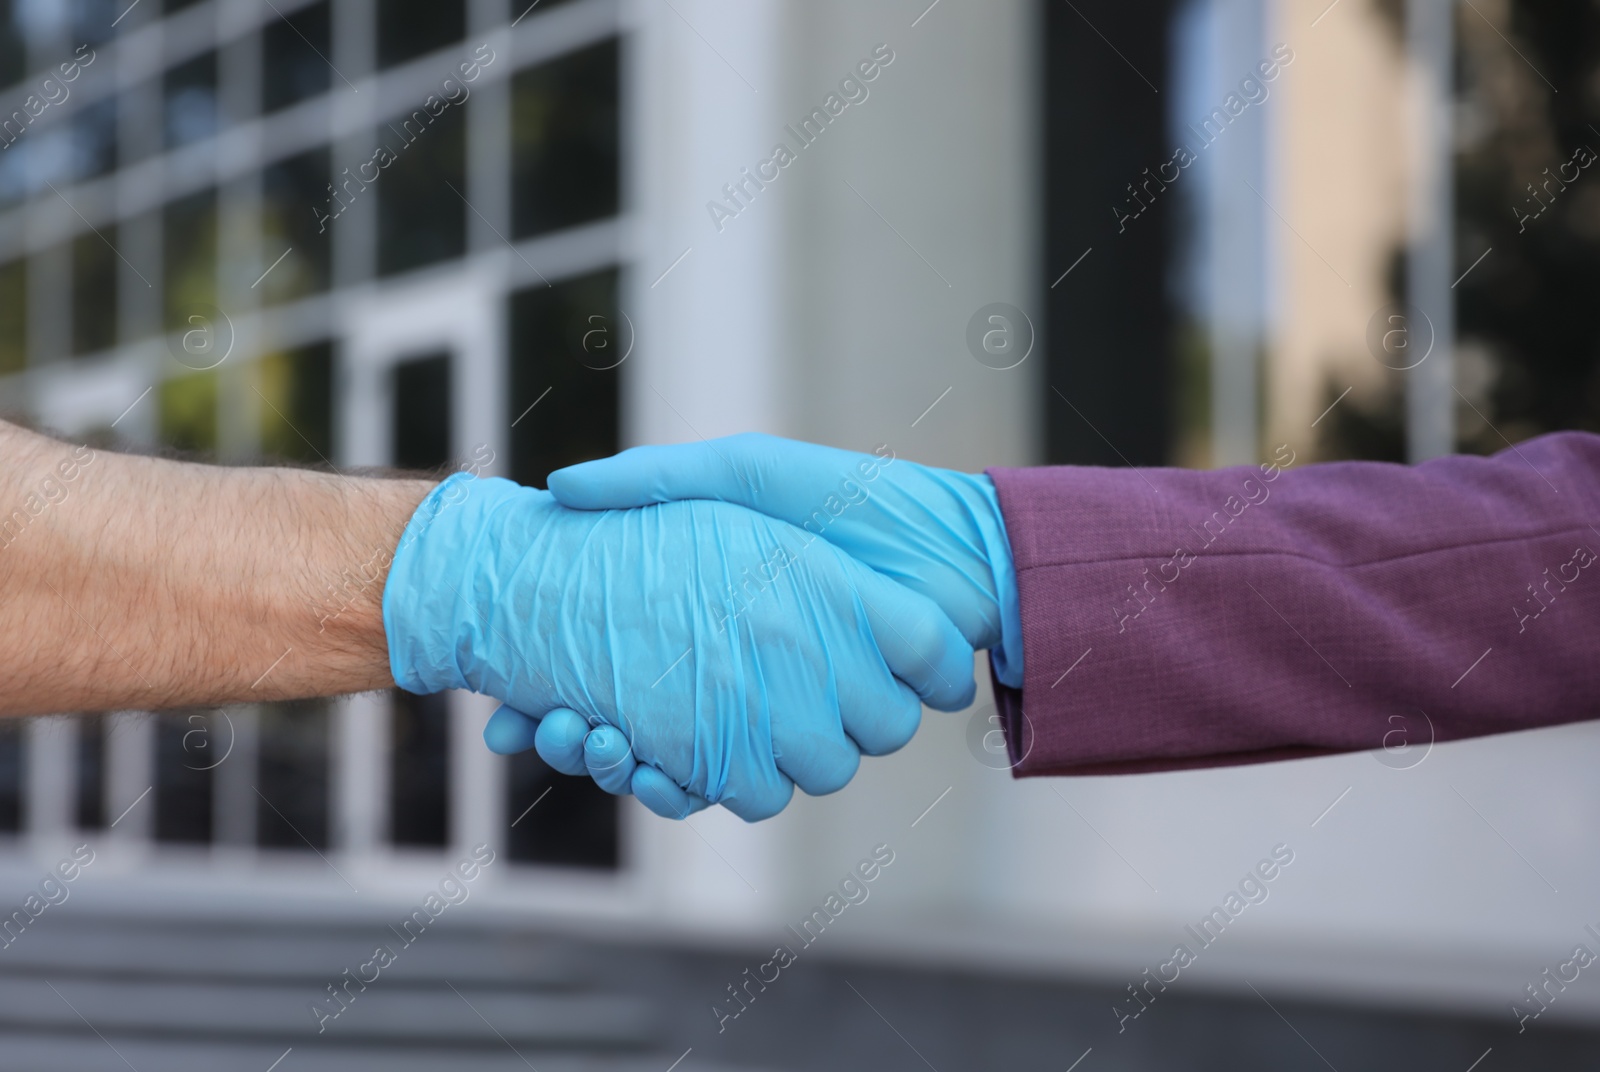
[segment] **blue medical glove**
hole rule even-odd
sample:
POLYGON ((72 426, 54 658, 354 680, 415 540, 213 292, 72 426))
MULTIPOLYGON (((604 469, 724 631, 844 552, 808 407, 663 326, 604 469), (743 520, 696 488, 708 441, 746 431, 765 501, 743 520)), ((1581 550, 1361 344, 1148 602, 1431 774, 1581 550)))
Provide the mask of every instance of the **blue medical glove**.
POLYGON ((617 508, 692 499, 715 500, 745 506, 818 535, 879 572, 934 600, 976 649, 991 649, 997 677, 1015 688, 1022 684, 1023 650, 1015 571, 995 488, 989 477, 927 467, 899 459, 886 447, 868 455, 753 433, 692 444, 638 447, 607 459, 582 463, 550 474, 549 489, 563 505, 583 509, 617 508))
POLYGON ((708 806, 706 799, 683 790, 655 768, 637 763, 626 738, 620 733, 591 732, 591 725, 573 710, 559 707, 536 720, 504 704, 493 713, 483 733, 489 749, 500 754, 513 754, 534 747, 543 760, 557 771, 571 775, 590 774, 602 789, 617 795, 631 793, 650 810, 663 817, 681 819, 708 806))
POLYGON ((383 598, 391 668, 400 687, 423 693, 458 687, 495 695, 512 709, 496 713, 485 733, 491 743, 526 745, 529 717, 566 709, 557 721, 614 727, 588 750, 607 788, 669 794, 658 810, 685 815, 701 801, 718 802, 751 822, 782 810, 796 785, 813 795, 838 790, 853 776, 862 751, 875 755, 902 747, 918 727, 920 702, 955 704, 972 696, 971 648, 936 606, 795 527, 725 503, 674 503, 643 510, 582 512, 564 509, 546 492, 459 473, 431 491, 409 523, 394 556, 383 598))

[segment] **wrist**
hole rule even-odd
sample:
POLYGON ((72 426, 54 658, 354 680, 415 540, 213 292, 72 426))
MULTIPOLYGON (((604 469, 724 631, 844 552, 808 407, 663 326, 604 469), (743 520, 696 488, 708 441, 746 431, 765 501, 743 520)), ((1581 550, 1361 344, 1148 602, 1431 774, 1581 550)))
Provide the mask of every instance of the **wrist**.
POLYGON ((418 506, 435 485, 429 480, 352 479, 313 473, 267 470, 262 475, 295 483, 294 497, 300 505, 299 528, 312 535, 314 570, 299 570, 293 605, 277 609, 286 618, 285 633, 302 636, 301 645, 310 655, 309 665, 338 678, 332 689, 324 687, 317 691, 362 691, 391 685, 387 642, 382 610, 383 594, 401 533, 418 506))
POLYGON ((961 474, 963 495, 976 526, 989 572, 995 606, 995 621, 990 635, 974 647, 990 649, 996 674, 1003 684, 1020 688, 1023 678, 1023 643, 1018 586, 1011 549, 996 489, 992 480, 985 474, 961 474))
POLYGON ((493 602, 498 592, 496 563, 499 552, 523 554, 527 539, 508 540, 498 531, 522 504, 533 505, 543 493, 500 478, 479 478, 460 472, 432 488, 416 508, 398 540, 382 597, 382 616, 389 669, 394 683, 410 692, 425 694, 451 689, 491 690, 498 687, 503 696, 508 682, 491 679, 493 668, 480 655, 494 644, 493 602))

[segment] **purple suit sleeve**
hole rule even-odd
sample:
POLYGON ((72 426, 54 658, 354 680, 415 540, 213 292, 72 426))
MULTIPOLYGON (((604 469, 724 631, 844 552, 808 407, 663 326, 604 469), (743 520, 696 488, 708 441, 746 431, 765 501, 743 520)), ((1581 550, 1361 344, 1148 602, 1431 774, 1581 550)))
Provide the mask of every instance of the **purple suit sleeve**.
POLYGON ((1023 627, 1025 686, 1017 691, 995 682, 996 701, 1017 775, 1126 773, 1224 765, 1429 743, 1600 717, 1600 436, 1561 432, 1532 440, 1489 458, 1456 456, 1411 467, 1374 463, 1332 463, 1296 468, 1288 448, 1262 467, 1210 470, 1062 468, 992 469, 1016 565, 1023 627))

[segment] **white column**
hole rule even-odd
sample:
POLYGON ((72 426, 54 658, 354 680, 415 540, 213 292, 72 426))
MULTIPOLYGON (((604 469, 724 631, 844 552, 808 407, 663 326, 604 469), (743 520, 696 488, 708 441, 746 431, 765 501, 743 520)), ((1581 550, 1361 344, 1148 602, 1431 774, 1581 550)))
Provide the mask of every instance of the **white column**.
MULTIPOLYGON (((623 443, 691 441, 745 430, 788 431, 789 418, 781 397, 783 312, 780 267, 786 262, 784 197, 800 196, 797 164, 719 233, 705 206, 746 169, 770 157, 786 123, 782 75, 795 58, 793 27, 785 23, 786 6, 767 0, 732 5, 686 0, 671 6, 641 1, 628 8, 623 67, 624 143, 631 147, 623 177, 631 262, 625 273, 621 307, 634 323, 637 343, 623 371, 623 443)), ((770 829, 712 813, 691 820, 696 828, 658 822, 628 801, 621 809, 623 843, 657 910, 671 904, 691 914, 749 917, 760 901, 749 887, 773 890, 783 854, 770 829)))
POLYGON ((389 769, 391 714, 385 694, 365 693, 339 700, 332 711, 334 734, 331 793, 333 805, 331 842, 338 851, 357 856, 369 856, 381 853, 388 831, 389 769))
POLYGON ((206 748, 185 750, 185 762, 195 768, 211 768, 213 782, 213 843, 232 850, 252 850, 256 842, 258 798, 256 791, 259 751, 259 713, 255 705, 234 708, 222 708, 205 714, 206 748))
POLYGON ((770 155, 786 121, 780 110, 782 7, 768 0, 731 5, 690 0, 675 6, 641 2, 630 12, 637 29, 624 46, 624 143, 632 147, 624 180, 625 203, 636 228, 622 306, 635 324, 638 341, 624 371, 623 436, 629 442, 691 441, 748 429, 783 431, 784 419, 778 396, 780 314, 778 268, 784 261, 781 207, 777 188, 758 193, 752 206, 718 233, 705 204, 723 198, 722 187, 770 155))
POLYGON ((108 822, 112 824, 107 836, 122 842, 143 843, 150 839, 154 829, 155 803, 154 799, 155 721, 149 713, 126 711, 110 715, 106 744, 106 803, 108 822))
POLYGON ((452 692, 450 696, 450 840, 452 854, 464 852, 471 846, 486 842, 500 851, 502 844, 502 833, 505 829, 506 759, 488 751, 481 735, 489 717, 499 704, 491 697, 465 692, 452 692))
MULTIPOLYGON (((1409 461, 1416 462, 1455 452, 1454 336, 1453 147, 1451 87, 1455 6, 1447 0, 1407 0, 1407 48, 1413 68, 1416 126, 1413 141, 1416 151, 1409 195, 1409 252, 1406 283, 1408 304, 1420 309, 1432 326, 1432 350, 1424 361, 1406 373, 1407 452, 1409 461)), ((1409 326, 1413 340, 1424 327, 1414 324, 1409 326)))
POLYGON ((77 722, 70 716, 49 716, 30 720, 25 727, 25 820, 29 834, 36 839, 48 841, 66 837, 75 826, 75 810, 77 722))

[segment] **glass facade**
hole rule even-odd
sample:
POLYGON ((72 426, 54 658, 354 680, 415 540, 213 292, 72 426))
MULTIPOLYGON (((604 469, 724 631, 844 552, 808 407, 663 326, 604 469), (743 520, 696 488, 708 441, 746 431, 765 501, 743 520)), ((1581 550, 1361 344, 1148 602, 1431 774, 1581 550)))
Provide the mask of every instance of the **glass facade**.
MULTIPOLYGON (((618 449, 618 374, 605 346, 626 344, 615 301, 621 264, 620 15, 610 0, 510 4, 494 18, 481 3, 277 0, 246 16, 213 0, 31 4, 0 0, 0 389, 12 414, 100 443, 233 463, 389 466, 441 474, 494 456, 487 471, 540 484, 552 468, 618 449), (418 325, 429 294, 465 287, 484 303, 467 332, 450 315, 418 325), (505 388, 466 390, 465 376, 505 388)), ((532 754, 512 760, 458 754, 470 711, 456 695, 420 698, 395 693, 363 708, 365 698, 81 719, 61 777, 74 781, 68 821, 86 830, 109 827, 148 785, 150 798, 116 832, 165 846, 252 845, 265 852, 448 851, 470 834, 461 817, 491 815, 511 860, 609 869, 619 862, 615 801, 586 782, 557 778, 532 754), (366 821, 377 844, 353 832, 366 821)), ((29 730, 0 725, 0 833, 28 831, 29 730)))

